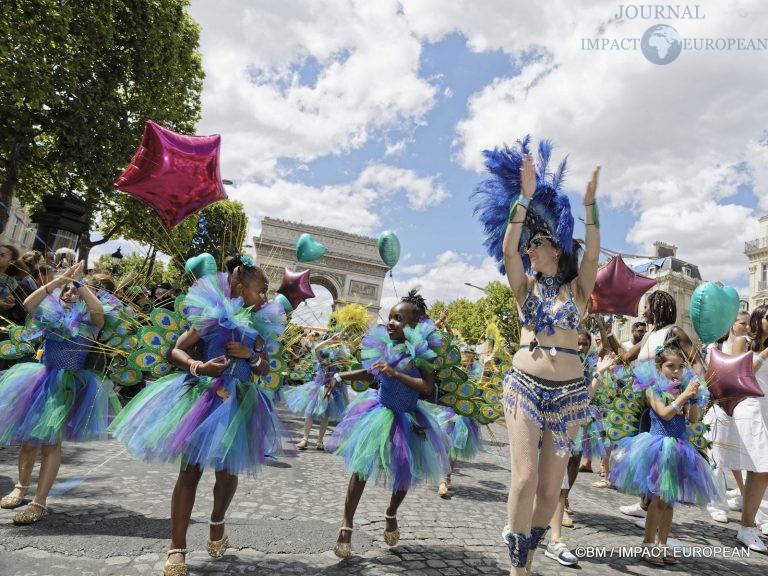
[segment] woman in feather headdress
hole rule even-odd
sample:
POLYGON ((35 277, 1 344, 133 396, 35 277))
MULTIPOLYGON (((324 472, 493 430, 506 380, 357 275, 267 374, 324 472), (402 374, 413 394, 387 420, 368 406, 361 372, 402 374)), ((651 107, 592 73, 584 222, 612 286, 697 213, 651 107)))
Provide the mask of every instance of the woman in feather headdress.
POLYGON ((110 383, 84 367, 91 347, 104 323, 104 307, 82 278, 83 261, 70 268, 60 276, 37 289, 24 300, 24 307, 35 319, 25 331, 24 339, 43 337, 43 355, 40 361, 17 364, 4 373, 0 381, 0 445, 20 444, 19 467, 19 482, 12 493, 2 499, 3 509, 20 506, 28 487, 34 465, 36 447, 40 446, 41 466, 35 497, 25 510, 13 516, 13 524, 30 524, 40 521, 47 512, 47 496, 57 476, 61 462, 61 441, 106 440, 111 399, 113 409, 119 407, 110 383))
POLYGON ((587 415, 588 396, 577 348, 577 330, 595 282, 599 253, 599 219, 595 200, 599 167, 594 170, 584 195, 586 235, 586 250, 580 265, 578 259, 579 244, 573 239, 573 218, 567 196, 558 192, 563 178, 565 161, 553 175, 547 168, 552 145, 545 141, 539 144, 539 160, 536 168, 530 152, 530 137, 526 137, 514 147, 484 152, 490 175, 475 192, 478 203, 475 209, 485 229, 487 250, 500 264, 500 271, 505 272, 520 308, 521 345, 504 380, 503 400, 505 405, 511 460, 515 463, 508 501, 508 525, 502 533, 509 551, 513 575, 528 572, 536 548, 543 538, 557 503, 569 452, 569 438, 574 436, 578 425, 587 415))
POLYGON ((269 373, 267 349, 285 329, 285 318, 282 306, 276 302, 266 304, 268 279, 249 256, 234 256, 227 260, 228 275, 222 273, 201 277, 190 289, 185 300, 185 311, 191 327, 178 338, 169 353, 169 359, 184 372, 170 374, 148 386, 127 405, 112 426, 114 437, 124 443, 133 454, 148 460, 180 462, 181 467, 171 502, 171 546, 164 569, 165 576, 182 576, 186 574, 186 536, 198 484, 205 467, 215 469, 214 502, 209 524, 208 554, 215 559, 221 558, 228 547, 228 538, 224 533, 224 517, 236 491, 239 472, 255 474, 268 455, 279 449, 280 427, 272 405, 252 377, 269 373), (198 343, 202 344, 202 359, 194 359, 189 353, 198 343))
POLYGON ((390 310, 388 324, 375 326, 362 340, 363 370, 336 373, 332 382, 338 384, 343 380, 364 380, 377 382, 380 388, 358 395, 350 405, 344 419, 338 426, 329 441, 327 448, 342 457, 351 475, 344 510, 344 522, 333 552, 342 559, 350 556, 354 514, 368 479, 380 480, 393 489, 390 503, 385 513, 384 541, 391 547, 398 542, 400 534, 396 517, 398 509, 412 485, 426 481, 436 484, 450 469, 448 457, 448 440, 429 410, 419 399, 420 395, 430 395, 435 387, 434 369, 430 361, 437 356, 433 349, 441 345, 442 341, 431 320, 426 318, 426 303, 413 291, 390 310))

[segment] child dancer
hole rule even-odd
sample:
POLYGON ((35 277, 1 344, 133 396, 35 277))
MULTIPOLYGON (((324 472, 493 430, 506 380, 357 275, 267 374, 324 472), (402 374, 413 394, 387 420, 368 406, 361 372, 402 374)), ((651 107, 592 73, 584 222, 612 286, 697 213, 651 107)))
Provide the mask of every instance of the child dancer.
POLYGON ((326 396, 332 376, 339 372, 341 364, 349 358, 350 352, 349 347, 341 340, 342 334, 339 332, 315 346, 313 353, 315 357, 316 376, 313 380, 300 386, 291 388, 285 392, 285 398, 288 409, 295 413, 304 415, 305 419, 304 434, 302 440, 295 446, 299 450, 305 450, 308 444, 310 432, 315 419, 321 420, 316 447, 317 450, 324 450, 324 438, 329 421, 338 422, 342 417, 349 402, 346 387, 342 386, 333 388, 332 392, 326 396))
POLYGON ((35 497, 25 510, 13 516, 14 525, 30 524, 40 521, 47 512, 47 497, 61 466, 61 440, 81 441, 106 439, 111 398, 114 408, 118 406, 109 381, 103 381, 84 367, 87 355, 104 322, 104 311, 101 303, 82 280, 84 263, 80 261, 62 275, 35 290, 24 302, 24 309, 34 316, 35 322, 26 334, 31 340, 42 335, 44 352, 40 362, 28 362, 15 365, 0 378, 0 445, 20 444, 19 465, 19 480, 12 493, 3 499, 3 507, 18 507, 29 488, 37 446, 40 445, 41 465, 35 497))
POLYGON ((376 326, 364 338, 362 344, 363 370, 336 373, 334 381, 363 379, 378 382, 379 389, 360 394, 350 405, 345 418, 336 429, 329 442, 329 448, 343 458, 351 475, 344 510, 344 520, 333 552, 342 559, 350 556, 354 514, 368 479, 380 479, 392 488, 391 500, 385 514, 386 525, 384 535, 386 544, 393 547, 400 537, 396 514, 411 485, 424 481, 438 482, 450 469, 447 450, 447 439, 430 413, 418 400, 420 395, 430 395, 434 388, 434 376, 430 360, 437 356, 431 348, 440 344, 432 322, 426 318, 426 305, 422 297, 412 291, 391 309, 387 325, 376 326))
POLYGON ((609 479, 619 490, 630 494, 651 496, 646 518, 643 559, 654 565, 675 564, 679 562, 667 549, 667 540, 672 522, 674 503, 695 504, 702 507, 714 499, 724 497, 723 489, 708 462, 688 440, 687 423, 700 420, 700 408, 706 405, 709 394, 705 386, 689 369, 685 369, 685 355, 678 347, 660 346, 657 350, 655 361, 641 364, 634 371, 636 391, 645 391, 650 411, 651 431, 620 440, 613 454, 609 479), (658 530, 658 542, 654 541, 658 530))
POLYGON ((187 574, 186 556, 186 534, 194 503, 198 483, 206 466, 215 469, 216 479, 207 552, 215 559, 222 557, 229 544, 224 532, 224 517, 237 488, 239 472, 254 474, 266 457, 279 446, 279 425, 272 405, 253 379, 253 373, 261 377, 269 372, 269 364, 266 349, 284 330, 284 312, 279 302, 265 305, 268 281, 262 270, 247 256, 233 256, 226 261, 230 276, 222 273, 201 278, 191 287, 185 301, 190 328, 178 338, 169 354, 171 361, 187 373, 169 375, 150 385, 130 402, 113 425, 114 436, 139 457, 168 462, 181 461, 181 468, 171 501, 171 548, 164 570, 165 576, 182 576, 187 574), (202 340, 202 360, 195 359, 187 352, 202 340))

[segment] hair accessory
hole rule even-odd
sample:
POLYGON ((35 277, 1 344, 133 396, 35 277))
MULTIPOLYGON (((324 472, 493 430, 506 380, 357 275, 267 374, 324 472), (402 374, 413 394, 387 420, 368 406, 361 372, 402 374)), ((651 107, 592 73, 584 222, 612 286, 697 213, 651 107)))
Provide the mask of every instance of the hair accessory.
POLYGON ((249 255, 240 255, 239 259, 241 264, 246 267, 251 268, 255 266, 253 258, 249 255))
MULTIPOLYGON (((503 240, 510 218, 511 206, 516 203, 523 206, 520 173, 524 157, 530 153, 531 137, 527 136, 511 147, 484 151, 486 169, 492 174, 478 185, 473 195, 475 202, 474 212, 484 228, 485 238, 484 244, 490 256, 496 260, 501 273, 505 273, 503 254, 503 240)), ((526 270, 530 272, 530 260, 526 252, 529 240, 536 232, 545 231, 566 254, 573 253, 573 232, 574 222, 568 197, 560 192, 566 167, 565 159, 561 162, 556 171, 552 172, 548 169, 552 148, 551 142, 544 140, 539 143, 536 168, 537 178, 537 188, 526 211, 518 248, 526 270)))
POLYGON ((660 345, 655 348, 655 355, 657 356, 662 354, 665 349, 665 347, 664 345, 660 345))

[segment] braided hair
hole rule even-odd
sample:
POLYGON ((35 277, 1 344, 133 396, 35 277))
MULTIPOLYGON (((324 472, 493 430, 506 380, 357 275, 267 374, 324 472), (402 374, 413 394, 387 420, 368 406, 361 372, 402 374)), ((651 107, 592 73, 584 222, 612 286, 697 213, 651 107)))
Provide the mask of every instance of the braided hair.
POLYGON ((224 263, 225 268, 231 276, 236 276, 238 281, 242 282, 247 281, 252 281, 261 278, 267 278, 261 267, 256 266, 251 256, 235 253, 227 257, 224 263))
POLYGON ((655 329, 674 324, 677 316, 676 303, 672 295, 667 292, 661 290, 657 290, 650 294, 647 299, 647 306, 646 315, 649 323, 653 325, 655 329))
POLYGON ((401 297, 401 302, 410 304, 412 306, 415 315, 418 320, 421 320, 427 317, 427 304, 423 297, 419 295, 416 289, 413 289, 408 292, 407 296, 401 297))

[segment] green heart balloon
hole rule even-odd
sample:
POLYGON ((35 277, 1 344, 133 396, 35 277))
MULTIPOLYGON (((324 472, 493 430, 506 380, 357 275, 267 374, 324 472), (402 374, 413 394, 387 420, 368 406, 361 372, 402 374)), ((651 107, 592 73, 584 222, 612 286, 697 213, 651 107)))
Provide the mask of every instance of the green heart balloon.
POLYGON ((296 243, 296 257, 299 262, 308 262, 316 260, 325 254, 325 246, 314 239, 312 235, 308 233, 303 233, 298 239, 296 243))
POLYGON ((188 259, 185 264, 185 271, 192 274, 198 279, 207 275, 216 274, 217 268, 215 259, 210 253, 203 253, 188 259))
POLYGON ((710 282, 705 282, 696 287, 691 297, 690 308, 691 321, 696 332, 704 343, 714 342, 727 334, 730 328, 735 320, 739 310, 739 296, 735 289, 729 286, 723 286, 710 282))

